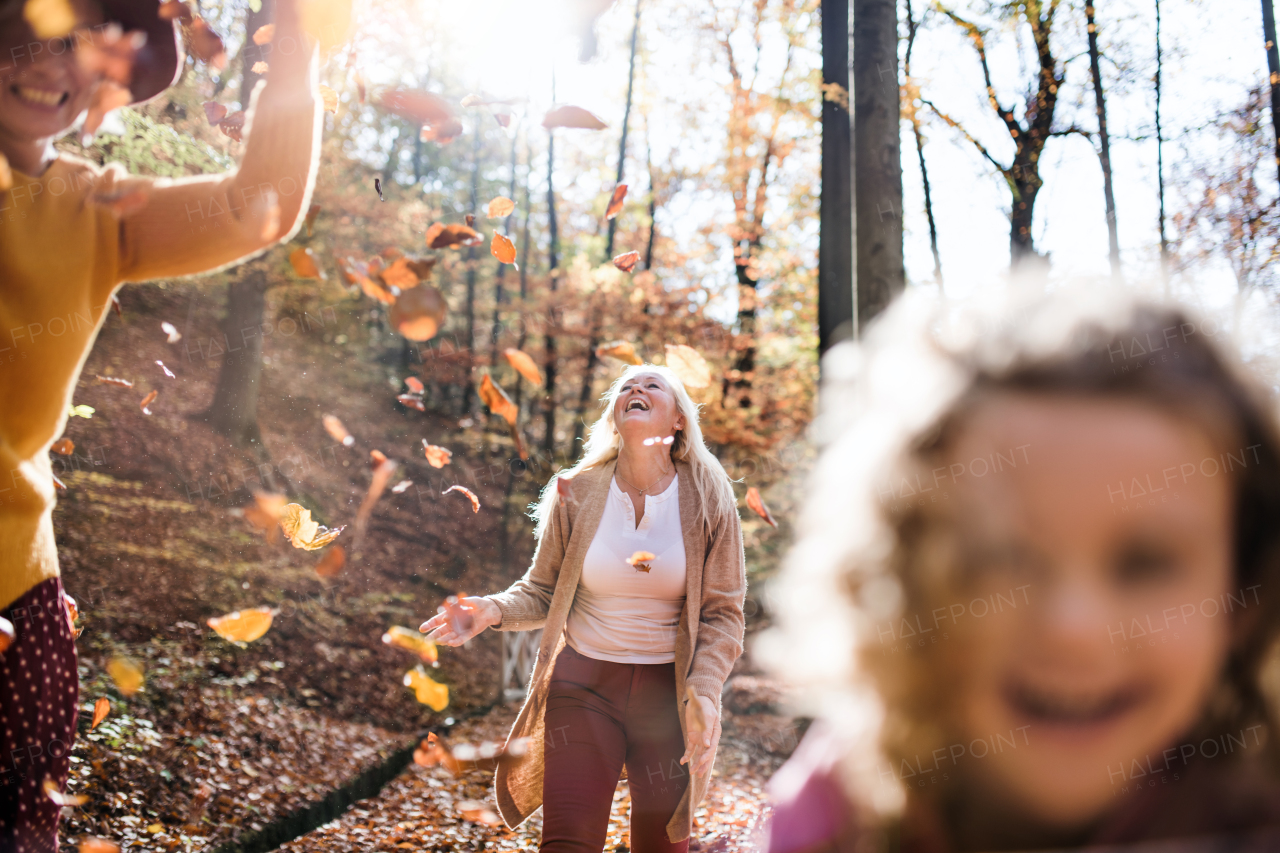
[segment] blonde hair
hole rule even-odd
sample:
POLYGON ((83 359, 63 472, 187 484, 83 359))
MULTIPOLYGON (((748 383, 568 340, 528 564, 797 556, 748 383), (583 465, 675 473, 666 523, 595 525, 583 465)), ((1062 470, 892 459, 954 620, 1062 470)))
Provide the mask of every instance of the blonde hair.
POLYGON ((1238 582, 1265 590, 1254 622, 1241 622, 1212 703, 1202 710, 1197 726, 1274 724, 1278 698, 1266 679, 1280 633, 1280 474, 1280 438, 1271 393, 1240 362, 1224 330, 1182 307, 1151 298, 1068 289, 1049 295, 1004 291, 963 306, 918 291, 901 298, 870 328, 861 345, 841 344, 825 357, 822 407, 813 431, 823 449, 810 480, 794 546, 768 594, 778 622, 752 648, 758 659, 799 688, 806 712, 827 719, 851 745, 840 767, 852 794, 881 815, 890 816, 905 803, 902 781, 885 782, 881 768, 930 751, 949 733, 948 695, 963 673, 941 645, 885 655, 880 631, 912 614, 926 612, 965 583, 958 546, 963 536, 927 498, 902 500, 903 483, 927 482, 969 415, 992 393, 1007 392, 1119 398, 1141 402, 1201 425, 1216 441, 1235 440, 1258 451, 1258 461, 1235 478, 1235 571, 1238 582))
POLYGON ((699 405, 692 400, 679 377, 668 367, 649 364, 628 366, 602 397, 603 409, 601 416, 590 428, 582 456, 576 464, 553 475, 530 513, 536 522, 535 535, 540 541, 558 500, 557 481, 561 478, 572 478, 579 472, 599 467, 617 458, 623 441, 614 420, 614 408, 622 387, 629 379, 642 374, 656 374, 672 391, 678 411, 684 423, 683 428, 676 431, 670 449, 672 459, 689 464, 704 526, 708 530, 713 529, 726 513, 736 513, 736 503, 729 476, 719 461, 705 445, 699 422, 699 405))

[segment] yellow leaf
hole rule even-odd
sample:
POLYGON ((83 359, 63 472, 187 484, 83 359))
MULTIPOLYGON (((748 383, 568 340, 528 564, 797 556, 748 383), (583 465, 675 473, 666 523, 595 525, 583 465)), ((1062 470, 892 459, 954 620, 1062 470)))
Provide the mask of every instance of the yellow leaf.
POLYGON ((597 348, 596 353, 598 357, 612 357, 632 365, 640 365, 644 363, 637 354, 633 345, 626 341, 619 340, 603 344, 597 348))
POLYGON ((422 660, 428 663, 435 663, 438 659, 438 651, 435 643, 420 632, 400 626, 392 626, 382 637, 382 641, 386 644, 406 650, 418 655, 422 660))
POLYGON ((23 16, 30 25, 36 37, 41 40, 60 38, 69 34, 77 25, 77 15, 68 0, 27 0, 23 8, 23 16))
POLYGON ((503 196, 499 196, 490 201, 488 205, 487 212, 488 218, 504 218, 510 215, 514 211, 515 203, 513 200, 503 196))
POLYGON ((417 700, 438 712, 443 710, 448 704, 448 687, 431 679, 423 667, 419 666, 404 675, 404 685, 414 690, 417 700))
POLYGON ((137 663, 125 658, 116 657, 109 661, 106 668, 121 694, 127 697, 132 696, 140 690, 144 683, 144 677, 142 669, 137 663))
POLYGON ((295 503, 290 503, 284 507, 280 519, 281 528, 296 549, 317 550, 332 542, 344 530, 345 526, 332 529, 325 528, 312 520, 310 511, 295 503))
POLYGON ((489 374, 485 374, 483 378, 478 392, 482 402, 489 408, 492 413, 501 416, 510 424, 515 425, 518 414, 518 409, 505 391, 493 382, 489 374))
POLYGON ((236 611, 226 615, 208 619, 206 623, 226 641, 247 643, 259 639, 270 629, 276 610, 268 607, 259 607, 240 611, 236 611))
POLYGON ((543 378, 532 357, 521 350, 513 348, 504 349, 504 355, 513 368, 523 377, 536 387, 541 387, 543 383, 543 378))

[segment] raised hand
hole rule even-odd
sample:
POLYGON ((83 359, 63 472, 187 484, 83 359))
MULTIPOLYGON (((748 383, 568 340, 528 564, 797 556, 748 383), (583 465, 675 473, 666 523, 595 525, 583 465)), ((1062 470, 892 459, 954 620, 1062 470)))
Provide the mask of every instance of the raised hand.
POLYGON ((491 626, 501 624, 501 613, 496 604, 484 597, 462 596, 450 596, 438 609, 437 615, 422 623, 419 630, 436 643, 451 646, 461 645, 491 626))

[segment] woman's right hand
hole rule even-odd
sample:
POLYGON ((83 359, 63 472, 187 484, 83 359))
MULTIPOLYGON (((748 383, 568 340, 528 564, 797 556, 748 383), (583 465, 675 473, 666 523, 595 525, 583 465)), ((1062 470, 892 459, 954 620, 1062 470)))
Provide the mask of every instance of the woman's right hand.
POLYGON ((451 646, 459 646, 481 633, 487 628, 501 623, 501 612, 495 603, 485 597, 471 596, 458 598, 451 596, 438 609, 437 615, 422 623, 419 630, 435 643, 451 646))

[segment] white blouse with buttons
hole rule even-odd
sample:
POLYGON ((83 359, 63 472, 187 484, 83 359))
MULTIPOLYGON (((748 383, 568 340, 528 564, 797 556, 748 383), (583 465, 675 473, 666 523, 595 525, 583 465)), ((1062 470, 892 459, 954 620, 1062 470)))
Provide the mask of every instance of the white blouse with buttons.
POLYGON ((644 513, 637 526, 634 505, 616 481, 612 481, 600 525, 585 557, 580 581, 566 627, 566 642, 580 654, 594 659, 631 664, 672 663, 678 622, 686 597, 686 559, 679 508, 678 475, 662 493, 646 496, 644 513), (631 566, 626 560, 640 551, 654 554, 656 558, 631 566))

